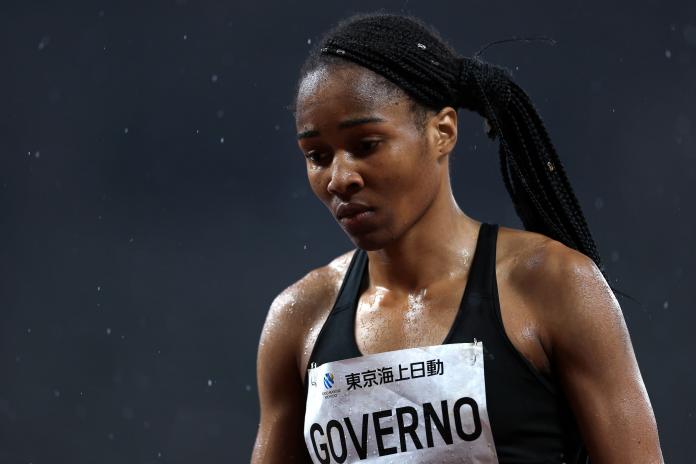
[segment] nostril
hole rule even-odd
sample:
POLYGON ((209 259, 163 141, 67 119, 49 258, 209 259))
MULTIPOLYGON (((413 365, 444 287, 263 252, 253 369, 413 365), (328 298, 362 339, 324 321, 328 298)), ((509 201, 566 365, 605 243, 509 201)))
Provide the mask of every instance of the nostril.
POLYGON ((351 194, 361 189, 363 185, 362 177, 356 172, 352 171, 353 172, 345 172, 332 176, 327 188, 329 192, 337 196, 351 194))

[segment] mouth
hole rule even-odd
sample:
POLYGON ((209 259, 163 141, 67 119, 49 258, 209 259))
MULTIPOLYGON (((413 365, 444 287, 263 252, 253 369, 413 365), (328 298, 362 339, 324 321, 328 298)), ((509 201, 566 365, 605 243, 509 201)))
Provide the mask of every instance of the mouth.
POLYGON ((375 218, 376 214, 374 210, 370 208, 368 209, 363 209, 360 211, 354 211, 349 214, 345 213, 340 217, 337 216, 338 221, 347 232, 352 235, 356 235, 367 232, 367 231, 375 227, 375 218))
POLYGON ((336 208, 335 215, 338 221, 345 219, 349 219, 365 212, 369 211, 374 209, 366 205, 355 203, 342 203, 336 208))

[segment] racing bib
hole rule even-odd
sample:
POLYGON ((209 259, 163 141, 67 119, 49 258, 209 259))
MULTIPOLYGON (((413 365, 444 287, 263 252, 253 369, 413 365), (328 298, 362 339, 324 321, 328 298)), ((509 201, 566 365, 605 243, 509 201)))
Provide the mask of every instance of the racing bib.
POLYGON ((449 344, 392 351, 337 361, 311 367, 308 372, 309 381, 304 428, 305 441, 313 462, 317 464, 366 462, 371 463, 456 463, 489 464, 498 462, 487 412, 482 344, 476 341, 472 343, 449 344))

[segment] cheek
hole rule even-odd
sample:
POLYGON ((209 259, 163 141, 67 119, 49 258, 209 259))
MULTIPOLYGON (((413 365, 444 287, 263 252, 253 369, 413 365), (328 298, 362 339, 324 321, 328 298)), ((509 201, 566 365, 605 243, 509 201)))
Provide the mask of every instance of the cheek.
POLYGON ((328 196, 327 188, 328 180, 326 175, 324 175, 323 171, 308 166, 307 171, 307 176, 310 187, 314 194, 321 200, 326 203, 328 196))
POLYGON ((435 183, 435 175, 432 166, 417 161, 406 163, 402 159, 398 162, 392 163, 389 168, 385 167, 375 171, 380 173, 380 178, 377 182, 382 193, 385 197, 389 197, 395 207, 414 207, 420 204, 424 198, 429 196, 435 183))
POLYGON ((421 162, 411 164, 407 166, 402 166, 397 170, 388 171, 380 181, 380 195, 384 199, 389 211, 389 221, 396 231, 404 229, 418 219, 429 206, 437 194, 439 183, 434 167, 421 162))

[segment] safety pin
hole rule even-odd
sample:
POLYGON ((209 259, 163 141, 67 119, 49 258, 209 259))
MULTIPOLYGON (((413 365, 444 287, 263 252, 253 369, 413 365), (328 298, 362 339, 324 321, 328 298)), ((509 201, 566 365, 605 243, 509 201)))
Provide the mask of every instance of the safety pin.
POLYGON ((316 380, 316 374, 313 370, 317 367, 316 362, 312 362, 309 369, 308 370, 308 374, 310 378, 310 383, 313 387, 317 385, 316 380))

